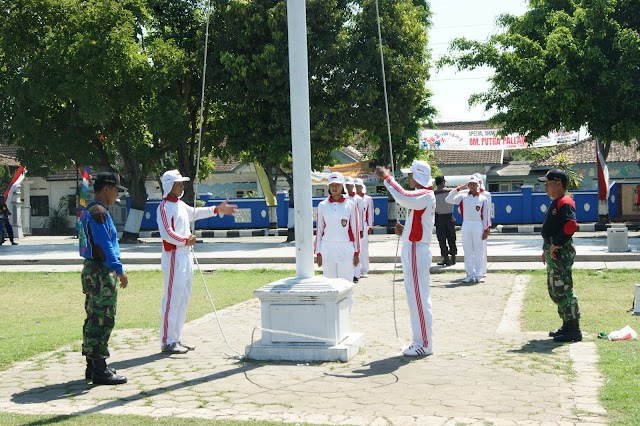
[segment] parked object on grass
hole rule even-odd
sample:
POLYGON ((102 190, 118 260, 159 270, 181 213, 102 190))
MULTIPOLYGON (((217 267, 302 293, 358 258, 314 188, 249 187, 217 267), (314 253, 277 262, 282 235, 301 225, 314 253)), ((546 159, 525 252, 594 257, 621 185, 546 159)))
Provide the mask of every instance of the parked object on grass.
POLYGON ((610 341, 627 340, 637 340, 638 336, 636 332, 628 325, 620 330, 612 331, 607 337, 610 341))

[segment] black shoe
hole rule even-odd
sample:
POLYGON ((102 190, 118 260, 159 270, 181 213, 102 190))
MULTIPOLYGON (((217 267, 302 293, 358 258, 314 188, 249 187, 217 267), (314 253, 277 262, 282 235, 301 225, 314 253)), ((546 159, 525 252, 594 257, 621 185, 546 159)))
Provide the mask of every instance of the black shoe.
POLYGON ((442 261, 437 263, 437 265, 442 266, 447 266, 451 264, 449 258, 447 257, 443 257, 442 261))
POLYGON ((358 283, 359 281, 360 280, 356 277, 353 278, 353 283, 358 283))
POLYGON ((114 385, 127 383, 127 378, 123 376, 116 375, 107 368, 106 363, 104 359, 94 360, 94 366, 92 372, 92 381, 94 385, 114 385))
MULTIPOLYGON (((86 358, 86 359, 85 380, 90 380, 92 379, 93 365, 93 361, 91 358, 87 357, 86 358)), ((118 373, 117 372, 114 368, 107 366, 107 369, 113 373, 114 374, 118 373)))
POLYGON ((548 334, 549 337, 555 337, 560 335, 567 331, 567 330, 569 326, 569 322, 568 321, 564 321, 562 326, 558 329, 553 331, 550 331, 548 334))
POLYGON ((18 243, 12 241, 11 244, 12 245, 18 245, 18 243))
POLYGON ((578 342, 582 340, 582 335, 581 330, 577 329, 572 329, 568 330, 564 333, 560 335, 555 336, 553 339, 554 342, 578 342))
POLYGON ((456 263, 456 257, 457 256, 453 255, 451 257, 451 265, 455 265, 456 263))
POLYGON ((576 342, 581 341, 583 336, 579 327, 579 320, 570 320, 567 328, 564 333, 563 333, 552 338, 554 342, 576 342))

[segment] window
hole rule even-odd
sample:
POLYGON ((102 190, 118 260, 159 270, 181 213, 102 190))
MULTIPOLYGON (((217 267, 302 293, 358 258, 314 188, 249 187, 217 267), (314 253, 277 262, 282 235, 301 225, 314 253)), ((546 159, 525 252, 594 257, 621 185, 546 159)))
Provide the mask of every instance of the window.
POLYGON ((30 196, 31 212, 31 216, 38 216, 49 217, 49 196, 30 196))
POLYGON ((245 191, 243 190, 235 190, 235 198, 244 198, 245 196, 245 191))
POLYGON ((315 196, 324 196, 325 194, 325 189, 323 188, 316 188, 315 191, 315 196))

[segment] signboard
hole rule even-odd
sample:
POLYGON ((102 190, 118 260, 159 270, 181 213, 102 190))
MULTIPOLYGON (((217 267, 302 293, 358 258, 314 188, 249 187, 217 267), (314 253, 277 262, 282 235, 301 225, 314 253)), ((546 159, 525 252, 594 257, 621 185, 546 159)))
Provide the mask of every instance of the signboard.
POLYGON ((530 146, 526 141, 524 136, 513 134, 502 137, 498 137, 498 129, 464 130, 441 130, 423 129, 419 131, 419 143, 421 149, 436 150, 490 150, 519 149, 533 147, 550 146, 562 143, 573 143, 580 140, 580 132, 576 131, 560 131, 550 132, 548 136, 538 139, 530 146))

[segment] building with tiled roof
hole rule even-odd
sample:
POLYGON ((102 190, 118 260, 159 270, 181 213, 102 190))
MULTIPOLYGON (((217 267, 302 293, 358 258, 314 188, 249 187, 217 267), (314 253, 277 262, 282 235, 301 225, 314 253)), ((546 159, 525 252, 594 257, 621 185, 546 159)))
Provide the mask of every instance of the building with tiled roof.
POLYGON ((443 130, 480 130, 494 128, 489 126, 488 126, 486 121, 459 121, 455 122, 442 122, 434 123, 436 129, 443 130))
POLYGON ((19 166, 19 162, 18 161, 15 157, 2 154, 0 154, 0 166, 18 167, 19 166))

